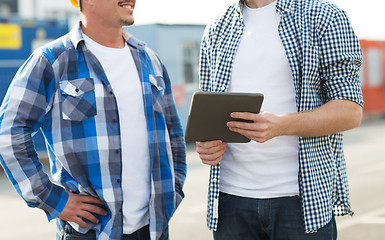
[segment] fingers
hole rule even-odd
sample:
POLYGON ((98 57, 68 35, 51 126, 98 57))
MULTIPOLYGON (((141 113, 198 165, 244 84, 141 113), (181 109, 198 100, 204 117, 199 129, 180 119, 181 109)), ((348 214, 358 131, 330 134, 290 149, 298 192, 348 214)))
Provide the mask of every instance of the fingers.
MULTIPOLYGON (((107 213, 107 211, 95 205, 90 204, 86 203, 84 203, 84 206, 83 204, 82 209, 95 214, 105 216, 107 213)), ((89 220, 91 220, 90 218, 89 220)))
POLYGON ((226 147, 225 146, 221 146, 217 148, 214 149, 216 150, 208 149, 205 151, 198 152, 201 159, 204 160, 208 160, 206 161, 212 160, 216 160, 217 158, 222 156, 226 149, 226 147), (211 150, 213 151, 210 151, 211 150))
POLYGON ((201 159, 203 164, 214 166, 216 166, 222 159, 222 155, 220 155, 220 156, 214 159, 210 160, 201 159))
POLYGON ((263 127, 267 126, 264 124, 266 120, 262 114, 257 114, 245 112, 233 112, 232 114, 231 112, 231 117, 237 119, 246 120, 250 122, 234 121, 229 121, 226 125, 231 128, 236 128, 248 130, 254 130, 263 131, 263 127))
POLYGON ((60 219, 77 223, 80 227, 87 227, 90 225, 85 221, 87 220, 95 224, 99 223, 98 218, 94 215, 100 215, 104 216, 107 215, 107 211, 95 204, 104 205, 104 202, 98 198, 90 196, 84 196, 76 194, 70 192, 66 189, 69 195, 67 203, 63 210, 59 216, 60 219))
POLYGON ((89 227, 89 224, 85 221, 82 219, 86 219, 96 224, 100 221, 95 217, 95 216, 88 212, 84 211, 85 212, 80 213, 80 215, 76 217, 75 217, 71 220, 66 220, 73 222, 77 224, 81 227, 85 228, 89 227), (91 218, 92 220, 92 221, 90 220, 91 218))
POLYGON ((80 227, 85 228, 89 227, 89 224, 88 224, 83 220, 79 217, 77 217, 72 220, 66 220, 69 221, 73 222, 79 225, 80 227))
POLYGON ((91 196, 85 196, 79 195, 82 202, 86 203, 90 203, 104 205, 104 202, 98 198, 91 196))
POLYGON ((100 222, 99 221, 94 215, 87 211, 81 211, 79 215, 79 217, 83 217, 85 219, 90 220, 88 221, 92 222, 96 224, 100 222))
POLYGON ((196 144, 197 148, 196 150, 200 157, 202 161, 202 163, 215 166, 216 165, 221 161, 223 153, 225 152, 227 144, 219 140, 215 140, 217 141, 197 142, 196 144))
POLYGON ((229 115, 233 118, 238 119, 242 119, 246 120, 253 121, 257 119, 259 114, 252 113, 246 112, 233 112, 229 115))
POLYGON ((261 112, 260 114, 256 114, 243 112, 233 112, 230 117, 252 121, 249 123, 245 122, 233 121, 228 122, 227 125, 231 131, 237 132, 245 136, 250 139, 255 141, 261 143, 265 142, 277 136, 284 135, 285 129, 286 128, 281 116, 266 112, 261 112))
POLYGON ((215 140, 217 141, 199 142, 197 142, 196 145, 197 146, 196 150, 199 155, 203 156, 207 156, 207 158, 217 158, 219 154, 225 150, 227 144, 219 140, 215 140))
POLYGON ((255 123, 257 122, 251 123, 245 123, 237 122, 233 121, 235 122, 228 122, 227 126, 228 126, 230 131, 236 132, 248 138, 260 143, 263 143, 272 138, 273 136, 269 130, 268 125, 264 123, 255 123))
POLYGON ((214 140, 214 141, 198 142, 196 142, 197 150, 198 148, 198 147, 202 149, 207 149, 214 148, 218 146, 222 145, 223 142, 219 140, 214 140))

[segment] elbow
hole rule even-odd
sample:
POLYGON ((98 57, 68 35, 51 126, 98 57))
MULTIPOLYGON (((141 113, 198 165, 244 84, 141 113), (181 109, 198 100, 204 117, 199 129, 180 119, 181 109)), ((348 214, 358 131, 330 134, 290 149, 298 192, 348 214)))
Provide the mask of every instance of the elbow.
POLYGON ((363 116, 363 111, 361 106, 355 103, 351 110, 350 125, 351 129, 359 127, 361 123, 363 116))
POLYGON ((344 131, 356 128, 360 126, 362 119, 363 115, 362 106, 357 103, 353 101, 347 100, 339 100, 335 102, 337 104, 334 106, 338 106, 338 107, 334 109, 338 112, 337 113, 338 118, 342 121, 339 121, 341 130, 344 131))

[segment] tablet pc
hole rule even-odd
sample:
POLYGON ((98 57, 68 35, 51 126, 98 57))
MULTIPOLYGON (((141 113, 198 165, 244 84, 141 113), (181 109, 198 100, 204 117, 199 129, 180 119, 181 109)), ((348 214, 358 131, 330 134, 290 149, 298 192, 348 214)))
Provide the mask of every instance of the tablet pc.
POLYGON ((205 92, 195 92, 192 97, 187 125, 186 128, 185 138, 187 142, 218 140, 222 140, 223 142, 240 143, 245 143, 251 140, 238 133, 229 130, 227 126, 227 122, 236 120, 229 115, 233 112, 244 112, 259 113, 263 100, 263 94, 259 93, 245 93, 223 92, 219 93, 205 92))

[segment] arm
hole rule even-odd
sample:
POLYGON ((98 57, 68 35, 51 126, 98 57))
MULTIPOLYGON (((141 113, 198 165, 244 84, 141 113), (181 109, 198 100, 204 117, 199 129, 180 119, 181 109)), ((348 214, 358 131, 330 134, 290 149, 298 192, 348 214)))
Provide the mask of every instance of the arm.
MULTIPOLYGON (((253 121, 253 123, 248 123, 233 121, 228 123, 230 130, 237 132, 257 142, 263 143, 275 137, 283 135, 312 136, 318 136, 327 135, 351 129, 359 126, 362 116, 362 107, 354 102, 346 100, 333 100, 312 111, 289 114, 277 115, 265 112, 260 114, 244 113, 231 113, 233 118, 245 119, 253 121)), ((219 141, 210 141, 208 142, 197 142, 197 151, 203 163, 210 165, 216 165, 222 160, 222 156, 226 149, 226 143, 219 141)))
POLYGON ((88 225, 77 216, 81 216, 94 222, 96 218, 89 216, 90 212, 101 213, 105 211, 87 203, 94 203, 103 204, 97 199, 89 200, 93 197, 80 196, 67 192, 61 187, 52 183, 43 169, 33 145, 32 134, 38 130, 44 121, 46 110, 52 107, 51 105, 55 92, 55 86, 54 72, 50 62, 42 54, 34 53, 18 71, 8 91, 0 110, 0 160, 10 180, 19 194, 20 194, 30 207, 36 207, 45 211, 49 220, 59 217, 65 220, 71 220, 83 226, 88 225), (80 199, 81 203, 75 200, 80 199))
POLYGON ((186 176, 186 147, 183 134, 183 130, 180 121, 176 108, 171 88, 171 84, 166 68, 162 64, 163 73, 163 77, 166 85, 165 90, 164 98, 165 116, 166 122, 170 137, 171 141, 171 145, 174 164, 175 178, 176 189, 183 198, 183 192, 182 190, 186 176))
POLYGON ((64 207, 68 198, 68 194, 60 187, 52 183, 44 172, 33 145, 32 134, 38 130, 43 122, 45 111, 49 105, 53 96, 54 75, 52 67, 48 60, 42 54, 33 54, 19 70, 16 74, 11 84, 1 107, 0 114, 0 144, 1 162, 9 178, 17 191, 27 203, 31 207, 38 207, 45 211, 49 220, 58 216, 64 207))
POLYGON ((232 121, 228 123, 230 130, 237 132, 257 142, 262 143, 277 136, 286 135, 309 136, 318 136, 327 135, 351 129, 359 126, 362 116, 362 107, 354 102, 346 100, 333 100, 316 109, 311 111, 280 115, 275 115, 270 113, 264 112, 260 114, 244 113, 232 113, 232 117, 237 118, 245 119, 253 121, 253 123, 245 123, 232 121))
MULTIPOLYGON (((222 156, 226 149, 227 144, 219 140, 215 140, 217 141, 196 142, 196 150, 203 164, 214 166, 218 164, 222 160, 222 156)), ((200 70, 199 75, 200 82, 199 83, 199 88, 203 91, 211 91, 210 76, 211 72, 210 71, 210 65, 209 52, 208 54, 209 48, 209 37, 210 29, 208 26, 205 30, 202 40, 200 51, 200 62, 199 66, 200 70)))
MULTIPOLYGON (((318 64, 320 76, 316 81, 321 81, 322 89, 319 98, 322 98, 325 103, 317 108, 292 114, 276 115, 270 113, 264 112, 260 114, 242 113, 233 113, 232 117, 237 118, 241 118, 254 121, 251 123, 231 122, 227 123, 231 130, 238 132, 258 142, 264 142, 279 135, 318 136, 332 134, 350 129, 359 126, 362 116, 362 108, 363 104, 359 78, 359 68, 361 64, 361 53, 358 41, 351 27, 348 19, 344 12, 335 12, 333 19, 319 35, 320 42, 319 49, 320 57, 314 61, 320 63, 318 64)), ((197 143, 197 152, 199 153, 203 163, 213 165, 218 164, 226 147, 219 141, 208 143, 197 143)))
POLYGON ((269 113, 263 113, 259 115, 252 116, 251 114, 233 113, 233 117, 249 119, 255 122, 252 124, 240 124, 235 122, 227 123, 231 130, 238 132, 259 142, 263 142, 280 135, 315 136, 327 135, 351 129, 359 126, 362 116, 362 109, 363 103, 359 75, 362 57, 358 40, 353 31, 345 12, 338 10, 324 28, 320 29, 319 34, 318 52, 317 59, 310 59, 314 62, 318 62, 318 70, 319 74, 318 78, 310 79, 305 80, 308 82, 320 84, 320 90, 313 89, 311 85, 303 87, 306 90, 310 90, 316 93, 316 99, 322 99, 323 104, 317 108, 311 109, 297 113, 277 116, 269 113))

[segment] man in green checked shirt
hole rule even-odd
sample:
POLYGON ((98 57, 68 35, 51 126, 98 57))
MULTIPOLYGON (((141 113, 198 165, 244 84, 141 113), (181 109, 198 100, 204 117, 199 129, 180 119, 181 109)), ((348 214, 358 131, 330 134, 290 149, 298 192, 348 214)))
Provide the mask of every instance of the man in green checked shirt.
POLYGON ((197 142, 197 151, 203 163, 211 166, 209 187, 207 223, 209 228, 214 231, 214 240, 256 239, 282 240, 328 240, 338 238, 334 216, 353 214, 350 205, 345 162, 343 152, 343 131, 359 126, 362 116, 363 101, 359 78, 359 71, 362 59, 360 46, 345 12, 329 2, 321 0, 242 0, 234 3, 212 23, 207 26, 202 40, 200 62, 200 90, 214 92, 260 92, 266 96, 260 114, 234 112, 230 115, 234 118, 251 120, 252 123, 230 121, 227 125, 231 131, 237 132, 251 139, 250 143, 245 144, 216 141, 197 142))

